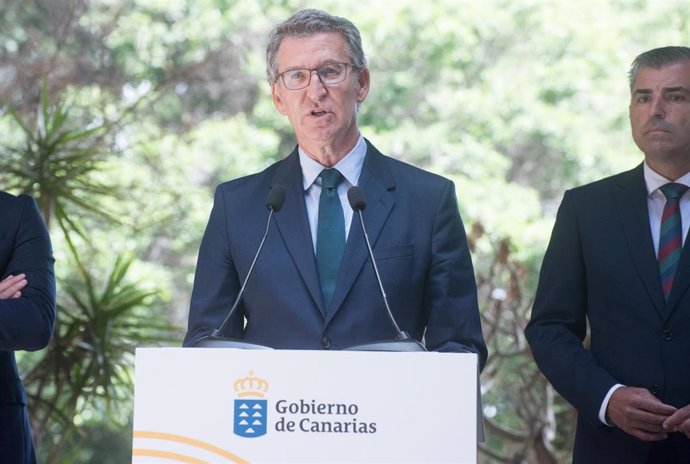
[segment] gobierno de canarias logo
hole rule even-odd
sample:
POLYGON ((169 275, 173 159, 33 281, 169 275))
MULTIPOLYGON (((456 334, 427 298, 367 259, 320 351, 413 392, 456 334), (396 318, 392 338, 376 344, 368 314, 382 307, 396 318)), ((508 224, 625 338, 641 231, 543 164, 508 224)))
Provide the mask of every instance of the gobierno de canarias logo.
POLYGON ((234 389, 238 398, 234 400, 234 426, 233 431, 235 435, 246 438, 255 438, 265 435, 267 431, 267 412, 268 414, 266 395, 270 386, 267 381, 255 376, 252 370, 247 377, 240 378, 234 382, 234 389))

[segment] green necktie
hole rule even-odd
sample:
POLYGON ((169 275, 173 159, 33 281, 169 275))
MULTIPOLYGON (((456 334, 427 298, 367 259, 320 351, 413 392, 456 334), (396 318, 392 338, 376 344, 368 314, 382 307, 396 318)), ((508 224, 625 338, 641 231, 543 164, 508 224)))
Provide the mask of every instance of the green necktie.
POLYGON ((335 169, 324 169, 321 173, 321 191, 319 203, 318 221, 316 243, 316 258, 319 277, 325 307, 328 308, 334 292, 345 245, 345 230, 343 210, 337 191, 337 187, 343 179, 342 173, 335 169))

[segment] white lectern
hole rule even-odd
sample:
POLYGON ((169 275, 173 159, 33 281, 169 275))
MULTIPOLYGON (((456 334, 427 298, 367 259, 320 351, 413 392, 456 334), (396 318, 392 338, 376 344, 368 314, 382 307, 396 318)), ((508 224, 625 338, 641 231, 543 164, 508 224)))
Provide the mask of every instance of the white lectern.
POLYGON ((141 348, 136 350, 133 463, 391 463, 476 463, 477 391, 477 358, 475 354, 426 352, 422 353, 209 349, 187 348, 141 348))

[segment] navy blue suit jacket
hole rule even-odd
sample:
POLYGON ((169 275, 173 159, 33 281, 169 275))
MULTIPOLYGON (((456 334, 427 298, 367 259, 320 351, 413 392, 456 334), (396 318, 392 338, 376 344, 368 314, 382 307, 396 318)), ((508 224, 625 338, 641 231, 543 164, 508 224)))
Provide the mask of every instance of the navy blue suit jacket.
MULTIPOLYGON (((217 188, 212 212, 200 247, 185 345, 190 345, 220 325, 236 297, 264 231, 268 212, 264 204, 271 185, 282 184, 287 190, 285 205, 274 216, 275 220, 235 317, 226 335, 277 348, 290 349, 340 349, 356 344, 394 338, 396 334, 387 316, 367 251, 358 215, 354 216, 347 242, 339 278, 330 307, 326 308, 322 299, 304 198, 301 167, 296 149, 292 154, 262 172, 225 183, 217 188)), ((482 366, 487 354, 480 324, 473 268, 452 182, 381 154, 367 141, 368 148, 359 182, 368 202, 363 216, 392 311, 400 327, 420 341, 424 336, 427 349, 442 351, 468 351, 478 353, 482 366)))
POLYGON ((25 194, 17 197, 0 191, 0 279, 13 275, 24 273, 28 282, 19 299, 0 299, 0 463, 26 464, 35 462, 33 445, 26 407, 26 395, 17 370, 14 351, 21 350, 33 351, 45 347, 50 340, 55 320, 55 282, 53 268, 54 261, 48 232, 34 200, 25 194))
MULTIPOLYGON (((643 170, 641 165, 633 170, 566 192, 559 210, 551 239, 543 263, 531 319, 525 331, 537 364, 552 384, 579 412, 573 461, 585 463, 643 463, 649 453, 650 443, 639 440, 614 427, 605 426, 598 419, 599 410, 606 393, 615 383, 646 388, 666 403, 679 407, 690 404, 690 249, 686 242, 668 303, 664 299, 650 228, 643 170), (587 318, 591 328, 589 348, 583 347, 587 318)), ((682 436, 683 441, 690 457, 690 441, 682 436)))

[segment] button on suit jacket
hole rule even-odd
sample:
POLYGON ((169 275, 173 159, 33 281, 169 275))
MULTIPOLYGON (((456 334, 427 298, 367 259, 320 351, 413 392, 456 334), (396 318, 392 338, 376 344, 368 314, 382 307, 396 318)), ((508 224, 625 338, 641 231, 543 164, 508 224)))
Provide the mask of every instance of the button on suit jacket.
MULTIPOLYGON (((217 188, 212 212, 200 247, 185 345, 190 345, 220 325, 237 295, 265 229, 268 212, 264 204, 271 185, 282 184, 288 190, 284 206, 274 215, 275 219, 239 307, 225 335, 276 348, 291 349, 339 349, 357 344, 394 338, 396 334, 388 318, 368 254, 358 215, 353 218, 335 291, 329 307, 325 308, 321 294, 305 204, 300 163, 296 148, 290 155, 262 172, 225 183, 217 188)), ((367 141, 368 148, 359 182, 367 201, 363 216, 392 312, 400 327, 419 341, 424 337, 428 349, 442 351, 466 351, 478 353, 482 366, 487 356, 480 324, 473 268, 452 182, 383 155, 367 141)))

